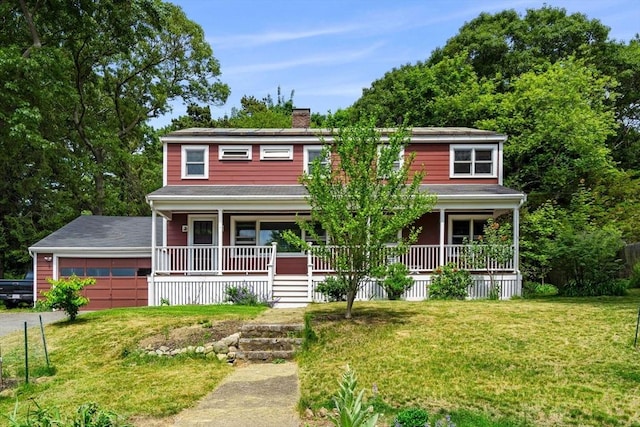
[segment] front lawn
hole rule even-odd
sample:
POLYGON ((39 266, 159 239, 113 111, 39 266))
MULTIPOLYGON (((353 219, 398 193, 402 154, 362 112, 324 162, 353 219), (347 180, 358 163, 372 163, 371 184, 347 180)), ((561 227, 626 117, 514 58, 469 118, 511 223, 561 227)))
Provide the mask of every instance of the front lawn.
POLYGON ((458 426, 499 425, 504 426, 527 425, 640 425, 640 352, 632 348, 640 297, 637 291, 628 297, 588 298, 557 298, 536 300, 482 301, 373 302, 356 304, 352 321, 342 320, 344 306, 338 304, 314 305, 307 310, 314 315, 313 327, 320 341, 299 357, 302 386, 301 408, 331 406, 329 398, 337 389, 337 381, 347 363, 357 372, 360 386, 368 389, 370 397, 374 383, 379 393, 377 408, 384 409, 387 405, 391 408, 422 407, 432 413, 442 411, 452 414, 458 426))
MULTIPOLYGON (((171 329, 199 324, 205 326, 217 322, 249 319, 266 308, 221 305, 216 306, 181 306, 106 310, 82 314, 75 323, 61 322, 46 326, 46 336, 52 365, 57 369, 55 375, 32 379, 29 386, 19 387, 18 400, 24 411, 32 398, 42 407, 58 407, 64 413, 70 414, 84 402, 97 402, 100 407, 114 411, 124 416, 163 417, 174 414, 191 405, 213 389, 233 368, 226 363, 197 357, 182 357, 174 359, 142 358, 137 355, 138 344, 144 338, 159 334, 168 336, 171 329)), ((5 376, 22 372, 23 338, 22 333, 0 338, 5 376)), ((12 412, 17 399, 9 389, 0 394, 0 418, 12 412)), ((33 355, 42 367, 44 358, 38 328, 31 330, 31 347, 38 348, 39 354, 33 355)), ((39 370, 33 360, 31 369, 39 370)))

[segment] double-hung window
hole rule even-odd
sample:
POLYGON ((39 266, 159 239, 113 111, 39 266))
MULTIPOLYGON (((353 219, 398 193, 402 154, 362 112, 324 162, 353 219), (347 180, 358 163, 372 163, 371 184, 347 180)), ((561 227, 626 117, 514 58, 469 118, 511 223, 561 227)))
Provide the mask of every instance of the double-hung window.
POLYGON ((479 178, 492 177, 497 177, 497 157, 498 155, 497 146, 493 145, 472 146, 468 145, 452 145, 450 149, 450 157, 451 161, 450 168, 450 177, 475 177, 479 178))
POLYGON ((318 164, 323 168, 329 167, 330 162, 328 157, 323 157, 324 151, 322 146, 318 145, 312 146, 304 146, 304 171, 308 174, 310 174, 315 161, 319 159, 317 164, 318 164))
POLYGON ((181 156, 182 170, 181 177, 184 179, 207 179, 209 170, 209 146, 183 145, 181 156))

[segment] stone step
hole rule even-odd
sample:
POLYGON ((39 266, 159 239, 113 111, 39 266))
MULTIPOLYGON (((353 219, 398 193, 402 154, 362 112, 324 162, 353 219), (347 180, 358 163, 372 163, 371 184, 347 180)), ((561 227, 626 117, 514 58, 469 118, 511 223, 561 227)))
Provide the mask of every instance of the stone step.
POLYGON ((272 361, 278 359, 282 359, 289 360, 294 358, 295 351, 288 351, 238 351, 236 354, 236 358, 248 361, 259 362, 267 362, 272 361))
POLYGON ((248 351, 294 351, 302 345, 302 338, 241 338, 239 341, 239 350, 243 352, 248 351))
POLYGON ((305 328, 303 324, 246 324, 241 327, 241 338, 294 338, 300 335, 301 331, 305 328))

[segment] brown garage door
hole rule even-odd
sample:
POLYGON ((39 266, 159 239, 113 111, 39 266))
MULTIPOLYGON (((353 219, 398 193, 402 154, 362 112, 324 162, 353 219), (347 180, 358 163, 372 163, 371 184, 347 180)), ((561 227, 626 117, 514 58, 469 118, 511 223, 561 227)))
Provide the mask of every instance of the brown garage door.
POLYGON ((59 258, 59 270, 58 274, 60 278, 75 274, 80 277, 91 277, 96 279, 95 285, 86 287, 83 294, 89 298, 90 302, 84 309, 94 310, 121 307, 148 306, 148 298, 147 276, 150 271, 151 258, 59 258))

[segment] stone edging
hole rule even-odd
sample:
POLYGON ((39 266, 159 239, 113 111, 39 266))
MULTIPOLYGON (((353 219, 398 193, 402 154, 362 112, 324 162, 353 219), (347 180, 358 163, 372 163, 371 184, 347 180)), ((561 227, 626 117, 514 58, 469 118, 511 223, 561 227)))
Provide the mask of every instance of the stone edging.
POLYGON ((173 357, 182 354, 202 354, 208 358, 216 358, 221 361, 226 361, 230 363, 234 363, 236 359, 236 355, 238 350, 238 343, 242 333, 235 333, 218 341, 211 342, 198 346, 189 346, 182 348, 171 348, 166 346, 162 346, 155 348, 150 345, 142 349, 142 353, 150 356, 167 357, 173 357))

